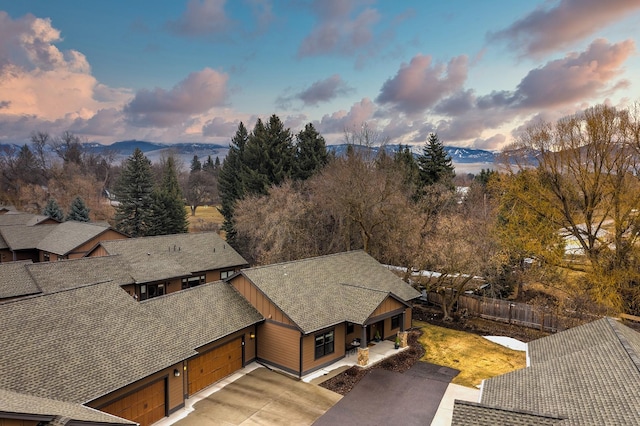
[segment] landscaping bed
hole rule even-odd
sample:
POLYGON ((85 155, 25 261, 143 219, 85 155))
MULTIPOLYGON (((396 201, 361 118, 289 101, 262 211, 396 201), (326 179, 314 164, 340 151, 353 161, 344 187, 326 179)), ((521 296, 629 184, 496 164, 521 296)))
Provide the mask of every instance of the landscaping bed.
POLYGON ((382 361, 369 368, 365 368, 354 366, 320 384, 320 386, 340 394, 345 395, 367 374, 374 369, 380 368, 391 371, 404 372, 413 366, 415 362, 422 358, 425 353, 423 346, 419 343, 418 338, 422 335, 422 331, 418 330, 412 330, 408 332, 408 344, 409 348, 402 351, 397 354, 382 361))

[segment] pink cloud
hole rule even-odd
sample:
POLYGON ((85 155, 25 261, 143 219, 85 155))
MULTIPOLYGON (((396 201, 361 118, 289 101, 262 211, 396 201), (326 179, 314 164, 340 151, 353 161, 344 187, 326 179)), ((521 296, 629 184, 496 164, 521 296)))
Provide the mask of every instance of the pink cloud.
POLYGON ((378 10, 367 8, 352 18, 353 10, 357 8, 360 4, 369 2, 347 2, 340 0, 315 0, 312 8, 318 17, 319 23, 302 42, 298 50, 298 56, 302 57, 333 53, 345 55, 352 54, 372 41, 373 37, 373 26, 381 19, 378 10))
POLYGON ((375 105, 369 98, 363 98, 360 102, 353 104, 349 111, 340 110, 329 115, 324 115, 316 127, 319 132, 323 134, 337 133, 342 134, 345 130, 358 129, 365 123, 372 118, 375 110, 375 105))
POLYGON ((207 121, 202 127, 202 135, 206 137, 227 137, 231 138, 237 130, 239 124, 239 120, 230 121, 222 117, 216 117, 212 119, 207 121))
POLYGON ((172 32, 179 35, 196 37, 222 33, 230 27, 232 22, 227 15, 224 9, 226 0, 189 0, 185 12, 176 20, 167 22, 166 27, 172 32))
POLYGON ((640 3, 636 0, 561 0, 556 6, 548 9, 539 8, 514 23, 506 29, 488 35, 489 41, 507 40, 513 49, 522 50, 524 54, 540 55, 564 47, 581 40, 613 22, 627 16, 635 10, 640 9, 640 3))
POLYGON ((144 89, 137 92, 134 98, 125 106, 124 111, 131 123, 137 126, 146 127, 167 127, 184 122, 194 115, 201 114, 216 106, 224 105, 227 97, 227 89, 228 75, 208 68, 201 71, 192 73, 185 79, 168 91, 160 88, 149 90, 144 89))
POLYGON ((447 95, 461 89, 467 77, 468 63, 468 58, 464 55, 453 58, 447 65, 441 64, 432 64, 431 56, 425 55, 416 55, 409 64, 403 64, 395 76, 384 83, 376 101, 382 104, 390 104, 396 109, 408 114, 420 113, 433 106, 447 95))

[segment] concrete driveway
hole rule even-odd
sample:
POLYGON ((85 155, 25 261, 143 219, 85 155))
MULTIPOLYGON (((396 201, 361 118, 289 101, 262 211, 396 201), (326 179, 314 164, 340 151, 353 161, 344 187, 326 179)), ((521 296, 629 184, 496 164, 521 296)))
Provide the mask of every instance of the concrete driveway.
POLYGON ((194 411, 185 418, 173 424, 180 426, 232 425, 310 425, 341 399, 341 395, 318 386, 293 379, 280 373, 263 368, 257 368, 193 405, 194 411))

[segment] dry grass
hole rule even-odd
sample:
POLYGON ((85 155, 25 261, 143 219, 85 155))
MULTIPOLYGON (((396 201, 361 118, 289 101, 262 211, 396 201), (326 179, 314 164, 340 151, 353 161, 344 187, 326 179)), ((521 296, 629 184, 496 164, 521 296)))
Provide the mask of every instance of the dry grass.
POLYGON ((218 210, 217 206, 201 206, 196 209, 196 215, 192 217, 190 207, 186 207, 189 223, 189 231, 192 232, 218 230, 222 224, 224 219, 218 210))
POLYGON ((492 342, 480 336, 469 333, 436 326, 422 322, 414 322, 415 326, 421 327, 423 334, 419 340, 425 348, 426 353, 422 360, 460 370, 460 374, 453 379, 452 383, 474 388, 480 385, 482 380, 522 368, 526 366, 525 352, 512 350, 492 342))

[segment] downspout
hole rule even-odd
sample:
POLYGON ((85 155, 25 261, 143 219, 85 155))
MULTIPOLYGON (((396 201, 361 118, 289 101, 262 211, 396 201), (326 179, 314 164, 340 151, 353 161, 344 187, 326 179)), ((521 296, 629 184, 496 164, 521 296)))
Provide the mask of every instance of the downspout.
POLYGON ((302 376, 303 364, 303 340, 304 336, 302 332, 300 332, 300 344, 299 349, 300 347, 299 354, 300 354, 299 361, 299 378, 300 380, 302 376))

